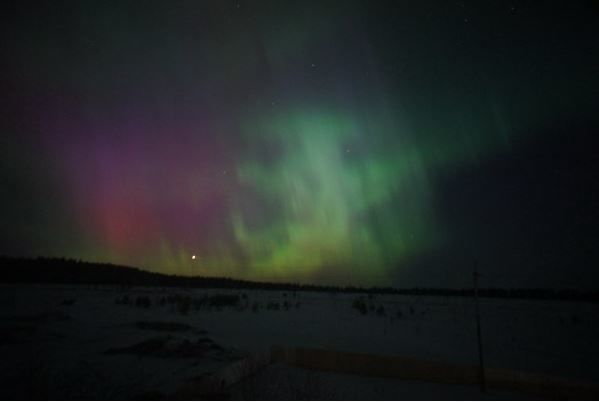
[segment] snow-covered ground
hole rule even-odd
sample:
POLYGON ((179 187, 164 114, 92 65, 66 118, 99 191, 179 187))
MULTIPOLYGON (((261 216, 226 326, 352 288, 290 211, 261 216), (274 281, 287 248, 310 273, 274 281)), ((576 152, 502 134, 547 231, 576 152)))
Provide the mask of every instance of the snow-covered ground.
POLYGON ((400 380, 389 378, 364 377, 338 373, 315 371, 275 364, 235 385, 229 390, 230 398, 236 400, 374 400, 522 400, 528 396, 503 390, 492 389, 483 394, 477 386, 468 385, 442 384, 429 382, 400 380))
MULTIPOLYGON (((473 300, 467 298, 417 297, 386 295, 375 296, 305 292, 233 290, 197 290, 38 285, 34 286, 5 285, 0 288, 0 398, 39 397, 119 399, 168 396, 184 385, 226 366, 250 353, 268 351, 273 345, 310 347, 355 352, 404 356, 466 364, 478 364, 473 300), (211 295, 238 295, 238 306, 217 308, 193 303, 211 295), (363 314, 351 306, 357 298, 363 300, 369 312, 363 314)), ((488 367, 514 369, 598 382, 599 332, 599 305, 569 302, 481 299, 482 334, 485 362, 488 367)), ((275 396, 292 397, 289 393, 304 388, 312 390, 310 395, 334 398, 402 398, 401 389, 411 398, 417 398, 421 389, 423 398, 450 393, 447 398, 479 398, 475 387, 447 386, 347 376, 303 370, 276 365, 230 389, 234 398, 275 396), (271 388, 278 376, 297 386, 271 388), (269 378, 270 391, 265 391, 260 378, 269 378)), ((507 394, 493 394, 499 398, 508 398, 507 394)))

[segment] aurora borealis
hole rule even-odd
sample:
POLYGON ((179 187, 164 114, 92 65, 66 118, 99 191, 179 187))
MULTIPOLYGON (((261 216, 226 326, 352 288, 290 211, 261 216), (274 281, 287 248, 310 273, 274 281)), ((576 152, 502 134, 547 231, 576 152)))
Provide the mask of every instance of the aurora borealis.
POLYGON ((4 56, 1 174, 4 190, 0 212, 3 223, 0 254, 51 255, 137 266, 159 272, 188 275, 230 276, 245 279, 367 285, 458 284, 467 279, 470 261, 477 258, 487 269, 487 277, 499 284, 529 283, 587 283, 597 260, 594 203, 597 187, 588 138, 597 132, 597 34, 591 5, 574 2, 559 5, 560 10, 525 2, 484 2, 240 1, 64 2, 17 2, 8 6, 1 36, 4 56))

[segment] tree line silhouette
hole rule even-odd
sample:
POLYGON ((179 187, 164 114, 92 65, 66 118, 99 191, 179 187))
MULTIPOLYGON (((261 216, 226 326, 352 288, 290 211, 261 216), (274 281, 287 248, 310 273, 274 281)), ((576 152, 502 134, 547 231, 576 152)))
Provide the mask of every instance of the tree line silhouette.
MULTIPOLYGON (((0 283, 29 284, 37 283, 95 285, 115 285, 127 287, 141 286, 156 287, 245 289, 290 291, 305 291, 343 293, 386 294, 423 296, 474 297, 474 290, 470 288, 460 289, 438 288, 408 288, 374 287, 365 288, 350 286, 342 287, 338 286, 248 281, 222 277, 185 276, 169 275, 146 271, 136 268, 104 263, 96 263, 64 258, 25 258, 0 256, 0 283)), ((599 302, 599 290, 531 288, 508 289, 498 288, 480 288, 479 297, 495 298, 537 299, 599 302)))

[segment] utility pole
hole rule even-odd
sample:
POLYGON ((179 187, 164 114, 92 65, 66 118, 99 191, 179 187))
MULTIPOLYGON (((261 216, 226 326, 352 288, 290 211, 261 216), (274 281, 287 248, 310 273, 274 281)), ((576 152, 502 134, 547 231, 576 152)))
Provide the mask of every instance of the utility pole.
POLYGON ((477 270, 477 264, 479 263, 475 262, 473 274, 474 286, 474 295, 475 303, 476 321, 477 335, 479 358, 479 368, 480 384, 481 392, 485 393, 486 391, 485 375, 483 353, 481 336, 480 313, 479 305, 478 288, 478 280, 480 276, 477 270))

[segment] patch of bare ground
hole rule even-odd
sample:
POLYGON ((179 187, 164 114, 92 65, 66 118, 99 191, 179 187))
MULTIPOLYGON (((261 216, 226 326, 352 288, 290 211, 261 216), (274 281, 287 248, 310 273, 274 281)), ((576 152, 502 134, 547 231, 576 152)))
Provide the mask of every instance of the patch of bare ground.
POLYGON ((148 357, 164 358, 187 359, 210 358, 222 360, 234 360, 240 357, 237 352, 226 349, 212 340, 204 337, 193 340, 176 338, 170 335, 166 335, 147 339, 129 346, 112 348, 105 351, 104 355, 120 355, 124 354, 148 357))

